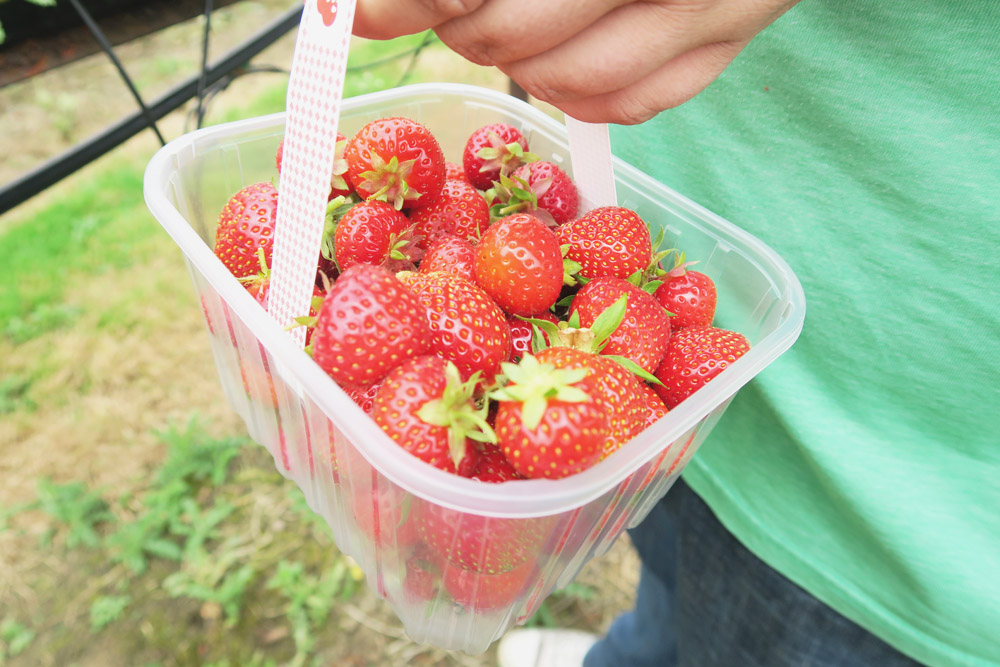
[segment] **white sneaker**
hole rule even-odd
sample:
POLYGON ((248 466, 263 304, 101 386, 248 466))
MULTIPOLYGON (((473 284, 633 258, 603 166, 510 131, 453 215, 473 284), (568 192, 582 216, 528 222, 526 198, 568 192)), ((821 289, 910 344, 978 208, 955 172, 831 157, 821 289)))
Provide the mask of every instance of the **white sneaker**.
POLYGON ((517 629, 507 634, 499 641, 497 653, 499 667, 580 667, 588 650, 598 641, 598 636, 584 631, 568 629, 517 629))

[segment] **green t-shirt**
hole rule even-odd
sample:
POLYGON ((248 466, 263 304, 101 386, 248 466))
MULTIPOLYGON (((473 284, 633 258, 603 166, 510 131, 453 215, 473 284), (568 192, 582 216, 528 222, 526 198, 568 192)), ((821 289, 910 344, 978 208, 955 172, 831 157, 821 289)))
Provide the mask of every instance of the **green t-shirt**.
POLYGON ((786 259, 803 284, 807 301, 806 325, 796 345, 740 392, 684 475, 738 539, 769 564, 841 613, 914 658, 933 666, 1000 665, 1000 238, 1000 1, 804 0, 756 38, 716 82, 695 99, 640 126, 612 131, 616 154, 763 240, 786 259))

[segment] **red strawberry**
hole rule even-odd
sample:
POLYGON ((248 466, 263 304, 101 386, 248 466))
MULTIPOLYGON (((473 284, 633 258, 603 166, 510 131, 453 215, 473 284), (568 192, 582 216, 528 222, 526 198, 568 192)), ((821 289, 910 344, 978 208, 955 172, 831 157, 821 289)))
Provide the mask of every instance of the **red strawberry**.
MULTIPOLYGON (((581 472, 600 460, 611 436, 609 407, 598 399, 600 391, 593 379, 600 372, 590 367, 566 368, 543 362, 539 356, 526 355, 518 365, 505 364, 503 368, 510 383, 490 395, 499 402, 495 427, 498 442, 513 467, 524 477, 558 479, 581 472)), ((569 348, 560 348, 568 352, 593 357, 587 353, 569 348)))
MULTIPOLYGON (((525 355, 532 353, 532 346, 533 328, 532 324, 520 318, 512 316, 507 316, 507 320, 511 330, 511 337, 512 343, 509 361, 515 363, 525 355)), ((559 321, 550 311, 544 311, 536 315, 532 319, 540 319, 548 321, 555 325, 559 321)), ((548 343, 548 338, 545 333, 541 332, 543 339, 548 343)))
POLYGON ((561 251, 555 233, 536 217, 530 214, 516 214, 497 221, 486 230, 476 248, 474 267, 476 282, 507 312, 515 315, 530 316, 543 312, 553 305, 558 298, 563 284, 563 264, 561 251))
POLYGON ((622 206, 596 208, 576 219, 563 224, 557 228, 560 245, 569 245, 566 258, 581 264, 579 275, 587 279, 610 276, 626 279, 638 271, 644 271, 652 261, 651 237, 647 225, 635 212, 622 206))
POLYGON ((482 451, 476 468, 470 477, 479 481, 489 483, 500 483, 523 478, 512 465, 498 445, 486 443, 482 446, 482 451))
POLYGON ((570 312, 578 314, 580 325, 587 327, 592 326, 599 316, 625 295, 627 300, 623 320, 611 333, 601 354, 627 357, 651 374, 655 371, 663 357, 670 339, 671 319, 667 312, 651 294, 618 277, 602 277, 590 281, 580 289, 573 299, 570 312))
POLYGON ((454 365, 435 355, 424 355, 406 361, 389 373, 375 397, 373 409, 373 418, 383 431, 407 451, 429 464, 446 471, 467 476, 474 471, 478 459, 473 440, 485 441, 494 438, 474 400, 475 380, 464 383, 454 365))
POLYGON ((429 331, 425 309, 418 299, 390 273, 383 268, 367 264, 358 264, 345 271, 333 285, 325 298, 317 318, 312 344, 314 360, 340 385, 367 385, 377 382, 402 361, 426 353, 429 349, 429 331))
POLYGON ((671 322, 674 329, 681 329, 690 326, 711 326, 714 318, 717 301, 717 291, 713 280, 708 275, 685 268, 691 263, 685 263, 683 254, 679 254, 675 267, 664 275, 658 277, 663 282, 654 293, 655 297, 664 308, 674 314, 671 322))
POLYGON ((466 178, 463 166, 454 162, 446 161, 446 180, 459 180, 468 182, 467 178, 466 178))
POLYGON ((643 382, 639 382, 640 396, 646 408, 646 427, 650 426, 668 413, 668 409, 654 389, 649 385, 643 382))
MULTIPOLYGON (((338 132, 335 147, 335 152, 334 163, 331 178, 331 190, 328 196, 328 200, 332 200, 339 196, 347 196, 351 194, 352 190, 345 177, 347 170, 347 164, 345 156, 347 141, 343 134, 338 132)), ((284 142, 283 138, 278 147, 275 158, 276 166, 280 175, 282 163, 284 142)))
POLYGON ((235 277, 240 278, 256 274, 259 268, 257 248, 263 249, 267 265, 270 266, 274 229, 278 199, 278 192, 271 183, 261 182, 243 188, 229 199, 218 219, 214 252, 235 277))
POLYGON ((416 207, 408 214, 415 227, 415 233, 422 237, 418 243, 423 248, 427 248, 429 244, 446 234, 458 236, 471 242, 477 241, 490 223, 490 212, 485 198, 474 188, 463 180, 446 180, 437 199, 429 204, 416 207))
MULTIPOLYGON (((258 249, 259 270, 256 275, 245 277, 240 280, 247 290, 264 309, 268 309, 270 281, 270 269, 266 264, 263 249, 258 249)), ((313 295, 309 316, 315 318, 318 313, 318 304, 321 303, 326 294, 324 289, 318 286, 314 286, 313 295)), ((307 332, 307 345, 312 330, 307 332)))
POLYGON ((465 176, 469 183, 481 191, 491 187, 494 181, 498 181, 501 174, 508 174, 521 165, 538 157, 527 153, 528 143, 521 131, 508 123, 494 123, 477 129, 468 138, 463 153, 463 165, 465 176))
POLYGON ((534 571, 534 564, 528 562, 511 571, 490 575, 452 567, 445 570, 443 581, 445 588, 454 600, 468 610, 475 612, 485 612, 510 606, 525 589, 534 571))
POLYGON ((427 502, 415 503, 413 514, 418 533, 424 542, 442 563, 479 573, 494 574, 510 571, 535 558, 554 521, 552 517, 520 519, 489 517, 463 512, 427 502))
POLYGON ((665 356, 654 375, 664 384, 654 387, 668 408, 672 409, 715 377, 730 364, 742 356, 750 347, 745 337, 739 333, 713 327, 691 326, 673 333, 665 356))
POLYGON ((445 179, 445 159, 438 141, 425 126, 409 118, 393 117, 374 120, 367 124, 348 142, 345 155, 347 162, 347 180, 362 198, 386 201, 398 210, 428 204, 438 197, 445 179))
POLYGON ((565 346, 557 346, 542 350, 535 355, 540 362, 549 363, 559 368, 585 368, 597 371, 586 379, 590 386, 588 393, 604 406, 609 416, 610 436, 605 447, 604 456, 609 455, 628 441, 644 428, 646 409, 640 396, 640 379, 609 357, 565 346))
POLYGON ((349 499, 352 515, 363 533, 370 538, 379 548, 400 551, 417 543, 419 538, 414 524, 409 517, 406 492, 392 483, 372 469, 362 472, 360 464, 350 480, 350 494, 349 499))
POLYGON ((370 385, 355 385, 343 387, 344 390, 353 401, 367 414, 371 415, 374 405, 374 400, 381 384, 377 382, 370 385))
POLYGON ((556 223, 560 224, 568 221, 576 216, 578 207, 579 195, 575 184, 567 173, 560 167, 549 161, 537 161, 523 165, 513 172, 512 177, 526 182, 529 190, 534 196, 537 208, 547 211, 556 223))
POLYGON ((429 245, 419 265, 418 272, 427 273, 442 271, 453 273, 471 281, 475 281, 473 266, 475 251, 473 245, 466 240, 455 236, 445 235, 429 245))
POLYGON ((334 233, 334 255, 341 270, 345 270, 356 264, 362 263, 384 265, 392 272, 413 267, 421 254, 415 244, 411 222, 405 215, 383 201, 370 200, 353 205, 343 216, 337 224, 334 233))
POLYGON ((510 329, 503 313, 484 290, 473 282, 449 272, 418 273, 414 272, 402 272, 396 275, 417 297, 425 308, 429 319, 431 350, 442 358, 455 363, 463 379, 468 379, 478 371, 488 384, 500 370, 500 364, 508 359, 510 352, 510 329))

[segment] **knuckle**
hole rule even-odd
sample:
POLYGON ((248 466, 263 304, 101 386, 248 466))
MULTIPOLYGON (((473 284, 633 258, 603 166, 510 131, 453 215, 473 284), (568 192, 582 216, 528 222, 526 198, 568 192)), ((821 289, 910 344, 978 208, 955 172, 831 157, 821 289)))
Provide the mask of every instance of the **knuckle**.
POLYGON ((422 0, 425 6, 437 16, 444 20, 463 17, 475 11, 483 4, 484 0, 422 0))

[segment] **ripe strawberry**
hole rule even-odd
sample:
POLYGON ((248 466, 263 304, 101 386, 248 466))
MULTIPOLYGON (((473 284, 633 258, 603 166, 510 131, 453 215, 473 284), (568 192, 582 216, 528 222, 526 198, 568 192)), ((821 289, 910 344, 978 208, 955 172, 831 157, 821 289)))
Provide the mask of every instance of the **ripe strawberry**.
POLYGON ((418 299, 390 273, 383 268, 367 264, 358 264, 344 271, 327 294, 318 315, 312 341, 314 360, 340 385, 367 385, 380 381, 387 373, 404 360, 426 353, 429 349, 429 331, 425 309, 418 299))
POLYGON ((267 265, 270 266, 278 197, 277 189, 270 183, 262 182, 245 187, 231 197, 220 214, 217 225, 214 252, 235 277, 240 278, 256 274, 259 268, 257 248, 263 249, 267 265))
POLYGON ((652 386, 640 381, 640 397, 646 408, 646 427, 650 426, 668 413, 668 409, 652 386))
MULTIPOLYGON (((532 324, 520 318, 512 316, 507 316, 507 320, 511 330, 511 339, 512 343, 509 361, 515 363, 527 354, 531 354, 533 350, 532 344, 533 328, 532 324)), ((550 311, 544 311, 532 318, 548 321, 555 325, 559 321, 550 311)), ((548 336, 541 331, 542 338, 548 343, 548 336)))
POLYGON ((418 273, 428 273, 442 271, 453 273, 471 281, 475 281, 473 266, 475 251, 473 245, 465 239, 450 235, 444 235, 429 245, 418 267, 418 273))
POLYGON ((555 233, 536 217, 530 214, 516 214, 499 220, 489 227, 476 247, 474 266, 476 281, 506 312, 516 315, 530 316, 543 312, 553 305, 558 298, 563 284, 563 264, 561 251, 555 233))
POLYGON ((491 187, 493 182, 499 180, 501 174, 508 174, 521 165, 539 158, 527 152, 529 143, 520 130, 507 123, 495 123, 478 128, 469 137, 464 148, 462 159, 465 176, 469 183, 481 191, 491 187))
MULTIPOLYGON (((524 477, 558 479, 581 472, 601 459, 611 434, 610 417, 606 406, 598 400, 598 389, 592 378, 599 372, 590 367, 562 368, 542 361, 539 357, 528 355, 517 365, 507 363, 502 367, 510 383, 490 395, 499 402, 495 425, 498 443, 514 468, 524 477)), ((561 348, 580 355, 595 356, 569 348, 561 348)))
POLYGON ((622 321, 611 333, 601 353, 608 355, 616 355, 629 358, 650 374, 655 371, 663 357, 670 339, 671 319, 667 312, 651 294, 618 277, 602 277, 590 281, 579 290, 572 302, 570 313, 578 313, 580 325, 587 327, 592 326, 599 316, 624 296, 628 299, 622 321))
POLYGON ((717 291, 713 280, 705 274, 687 269, 690 264, 685 262, 683 253, 678 255, 675 267, 664 275, 657 277, 664 282, 654 291, 654 296, 664 308, 675 315, 670 319, 674 329, 680 329, 690 326, 711 326, 714 318, 717 301, 717 291))
POLYGON ((513 570, 493 575, 483 574, 459 568, 449 568, 445 570, 443 582, 446 590, 456 602, 472 612, 486 612, 507 607, 514 603, 525 589, 534 571, 534 563, 528 562, 513 570))
POLYGON ((470 477, 479 481, 489 483, 500 483, 523 478, 512 465, 498 445, 486 443, 482 446, 482 451, 475 470, 470 477))
POLYGON ((610 434, 605 446, 604 457, 614 452, 644 428, 646 409, 640 396, 640 381, 636 376, 610 357, 567 346, 558 345, 540 351, 535 356, 540 362, 549 363, 558 368, 571 369, 589 369, 597 371, 587 378, 589 395, 603 405, 609 416, 610 434))
MULTIPOLYGON (((332 200, 339 196, 347 196, 351 194, 352 190, 345 177, 347 170, 347 164, 345 156, 347 141, 344 135, 338 131, 335 147, 335 154, 333 168, 331 176, 331 190, 328 196, 328 200, 332 200)), ((284 140, 282 139, 277 149, 275 159, 277 169, 280 175, 282 164, 284 140)))
POLYGON ((554 521, 552 517, 520 519, 489 517, 463 512, 427 502, 415 503, 412 511, 418 534, 440 563, 484 574, 498 574, 512 570, 535 558, 554 521))
POLYGON ((528 189, 534 196, 537 208, 548 212, 556 224, 567 222, 577 215, 579 196, 575 183, 563 169, 552 162, 540 160, 523 165, 511 174, 514 179, 522 179, 528 185, 528 189))
POLYGON ((344 390, 353 401, 367 414, 371 415, 374 407, 374 400, 381 385, 380 381, 369 385, 354 385, 342 387, 344 390))
POLYGON ((406 492, 392 483, 372 469, 362 472, 359 465, 357 470, 351 478, 349 498, 351 513, 361 531, 373 541, 379 548, 400 551, 417 543, 419 539, 415 526, 408 515, 406 508, 406 492))
POLYGON ((382 430, 407 451, 429 464, 448 472, 469 475, 474 471, 478 458, 473 441, 487 441, 495 437, 483 418, 473 398, 477 379, 464 382, 453 364, 435 355, 431 354, 407 360, 390 372, 376 395, 373 408, 373 417, 382 430))
MULTIPOLYGON (((265 257, 263 249, 258 249, 259 271, 254 275, 240 279, 240 281, 255 300, 266 310, 268 309, 270 281, 270 269, 265 262, 265 257)), ((326 293, 324 289, 319 286, 314 286, 309 317, 314 318, 318 315, 318 306, 322 301, 326 293)), ((309 329, 306 340, 307 344, 312 333, 309 329)))
POLYGON ((623 207, 612 206, 594 209, 575 219, 560 225, 557 229, 560 244, 569 246, 566 258, 581 264, 579 275, 587 279, 610 276, 626 279, 638 271, 644 271, 652 261, 651 237, 647 225, 635 212, 623 207))
POLYGON ((386 201, 398 210, 431 203, 438 197, 445 179, 445 159, 438 141, 425 126, 411 119, 400 117, 379 119, 369 122, 348 142, 345 154, 347 162, 347 180, 362 198, 386 201))
POLYGON ((473 282, 449 272, 418 273, 414 272, 400 272, 396 277, 414 293, 425 308, 429 320, 431 350, 444 359, 455 363, 463 379, 469 379, 473 373, 479 372, 482 380, 489 384, 500 369, 500 364, 508 359, 510 352, 510 329, 503 313, 484 290, 473 282))
POLYGON ((413 268, 420 255, 413 238, 412 224, 406 216, 383 201, 369 200, 353 205, 343 216, 336 225, 334 233, 334 255, 341 271, 360 263, 383 265, 392 272, 413 268))
POLYGON ((458 236, 471 242, 477 241, 490 223, 490 212, 485 198, 474 188, 464 180, 446 180, 437 199, 426 205, 421 205, 411 210, 409 216, 415 227, 415 233, 422 238, 418 242, 421 248, 427 248, 429 244, 446 234, 458 236))
POLYGON ((655 374, 663 385, 654 387, 668 408, 672 409, 715 377, 730 364, 743 355, 750 347, 745 337, 739 333, 713 327, 691 326, 673 333, 665 356, 655 374))
POLYGON ((454 162, 446 161, 446 180, 459 180, 468 182, 467 178, 466 178, 463 166, 454 162))

